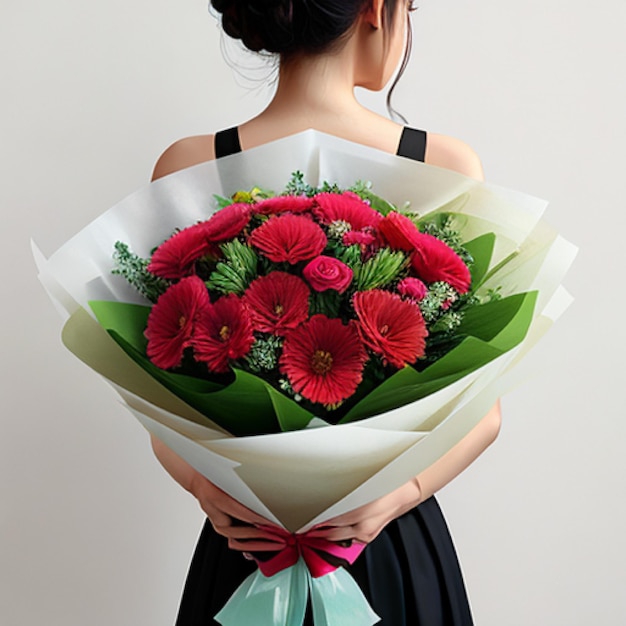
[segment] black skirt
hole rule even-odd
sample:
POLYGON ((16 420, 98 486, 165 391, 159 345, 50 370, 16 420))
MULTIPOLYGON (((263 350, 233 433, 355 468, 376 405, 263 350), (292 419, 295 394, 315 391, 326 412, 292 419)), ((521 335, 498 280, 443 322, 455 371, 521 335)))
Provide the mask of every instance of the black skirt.
MULTIPOLYGON (((349 571, 359 585, 374 611, 382 618, 378 626, 471 626, 473 622, 457 557, 447 526, 436 500, 432 497, 385 527, 375 540, 368 545, 349 571)), ((200 537, 190 568, 182 599, 176 626, 219 626, 213 619, 242 581, 257 568, 254 562, 247 561, 240 553, 229 549, 224 538, 216 533, 207 520, 200 537)), ((314 624, 309 613, 304 623, 308 626, 314 624)))

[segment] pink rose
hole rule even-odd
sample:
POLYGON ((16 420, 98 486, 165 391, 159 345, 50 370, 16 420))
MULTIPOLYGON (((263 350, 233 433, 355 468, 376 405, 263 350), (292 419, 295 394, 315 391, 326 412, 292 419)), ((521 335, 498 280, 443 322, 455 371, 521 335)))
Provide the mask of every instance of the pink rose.
POLYGON ((405 296, 418 302, 422 300, 427 294, 428 290, 425 284, 417 278, 407 277, 400 281, 397 286, 397 291, 403 296, 405 296))
POLYGON ((321 292, 330 289, 343 293, 351 283, 353 276, 353 272, 347 265, 335 258, 327 256, 321 255, 312 260, 304 267, 303 272, 304 277, 315 291, 321 292))

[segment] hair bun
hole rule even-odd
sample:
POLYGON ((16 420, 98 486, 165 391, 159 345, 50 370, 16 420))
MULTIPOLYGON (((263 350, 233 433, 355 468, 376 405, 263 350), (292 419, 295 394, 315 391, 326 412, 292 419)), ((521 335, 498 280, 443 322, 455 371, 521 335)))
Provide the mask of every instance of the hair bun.
MULTIPOLYGON (((349 31, 368 0, 211 0, 212 5, 216 11, 222 14, 222 25, 225 33, 236 39, 240 39, 247 48, 254 51, 266 51, 280 54, 285 57, 298 53, 317 53, 328 49, 340 41, 343 35, 349 31)), ((385 6, 388 14, 392 15, 398 0, 386 0, 385 6)))
POLYGON ((293 0, 211 0, 211 4, 222 16, 222 25, 225 33, 236 39, 240 39, 245 46, 253 51, 265 50, 274 53, 284 53, 293 47, 296 38, 294 34, 294 13, 293 0))

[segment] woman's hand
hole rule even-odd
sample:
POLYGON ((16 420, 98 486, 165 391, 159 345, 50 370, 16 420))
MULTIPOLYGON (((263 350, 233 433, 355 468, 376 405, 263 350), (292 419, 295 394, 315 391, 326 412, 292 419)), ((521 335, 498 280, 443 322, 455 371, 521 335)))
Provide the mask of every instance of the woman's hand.
POLYGON ((261 551, 278 551, 284 547, 284 543, 275 535, 259 528, 258 526, 275 526, 271 522, 255 513, 217 487, 198 472, 192 479, 189 490, 196 498, 217 533, 227 538, 229 548, 246 552, 261 551))
POLYGON ((170 449, 157 436, 151 435, 152 447, 157 458, 167 472, 186 490, 194 495, 217 533, 227 538, 229 547, 235 550, 248 551, 280 551, 284 545, 278 537, 256 526, 274 527, 274 524, 250 510, 221 490, 170 449))
POLYGON ((414 478, 396 490, 370 503, 327 521, 309 531, 308 536, 315 537, 337 542, 354 540, 366 544, 371 542, 382 530, 387 524, 419 504, 422 498, 422 493, 417 478, 414 478))

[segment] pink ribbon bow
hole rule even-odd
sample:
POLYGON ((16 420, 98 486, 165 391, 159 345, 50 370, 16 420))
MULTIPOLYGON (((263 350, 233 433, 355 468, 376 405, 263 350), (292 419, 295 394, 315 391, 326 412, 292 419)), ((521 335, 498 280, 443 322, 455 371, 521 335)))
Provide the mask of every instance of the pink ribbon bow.
POLYGON ((263 529, 276 535, 285 542, 285 547, 274 556, 267 560, 255 559, 260 570, 266 577, 270 577, 283 570, 295 565, 300 557, 302 557, 313 578, 318 578, 334 571, 341 565, 327 561, 324 554, 346 562, 352 564, 364 549, 366 544, 354 542, 349 546, 344 547, 334 542, 309 536, 308 533, 298 534, 292 534, 285 530, 275 527, 263 527, 263 529))

